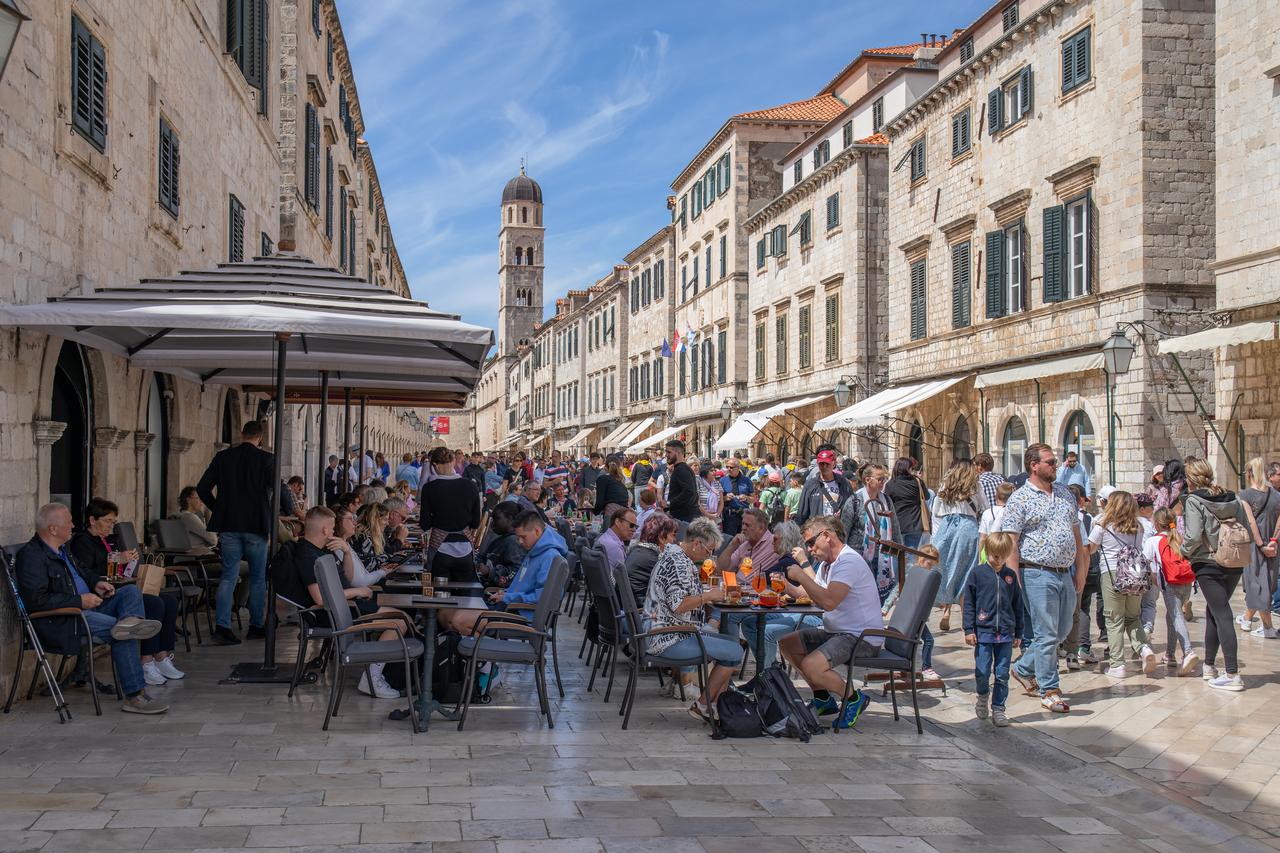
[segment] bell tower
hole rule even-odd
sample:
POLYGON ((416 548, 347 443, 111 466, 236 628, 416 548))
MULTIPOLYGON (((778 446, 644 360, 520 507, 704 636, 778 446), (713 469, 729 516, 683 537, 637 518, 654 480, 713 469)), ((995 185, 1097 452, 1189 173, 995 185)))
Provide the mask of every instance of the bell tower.
POLYGON ((544 226, 543 221, 543 199, 540 185, 526 174, 523 162, 520 173, 506 184, 502 195, 499 240, 500 259, 499 274, 500 297, 499 306, 498 355, 514 354, 518 345, 531 341, 534 327, 543 317, 544 226))

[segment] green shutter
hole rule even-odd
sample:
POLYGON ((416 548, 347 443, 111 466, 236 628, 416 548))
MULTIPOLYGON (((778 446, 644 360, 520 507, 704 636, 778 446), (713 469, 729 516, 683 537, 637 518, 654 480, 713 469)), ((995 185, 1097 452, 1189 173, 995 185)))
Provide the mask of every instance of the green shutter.
POLYGON ((758 269, 764 267, 766 255, 765 250, 765 242, 763 237, 757 241, 756 248, 756 265, 758 269))
POLYGON ((971 325, 971 248, 968 240, 952 247, 952 314, 953 328, 963 328, 971 325))
POLYGON ((988 126, 989 134, 993 136, 997 134, 1001 129, 1003 125, 1003 105, 1002 90, 998 87, 989 93, 988 98, 988 126))
POLYGON ((244 63, 244 46, 243 33, 245 13, 244 0, 226 0, 226 52, 231 55, 237 66, 243 69, 244 63))
POLYGON ((229 212, 228 255, 229 261, 233 263, 242 262, 244 258, 244 237, 245 221, 243 204, 232 194, 229 198, 229 212))
POLYGON ((1067 257, 1065 235, 1066 210, 1064 204, 1045 208, 1043 212, 1043 298, 1046 303, 1058 302, 1064 300, 1067 294, 1067 276, 1066 263, 1067 257))
POLYGON ((722 191, 728 191, 731 185, 731 155, 726 152, 722 157, 723 164, 722 191))
POLYGON ((1075 55, 1076 40, 1072 38, 1062 43, 1062 89, 1064 93, 1075 87, 1075 66, 1076 62, 1075 55))
POLYGON ((805 369, 810 367, 812 362, 811 349, 811 306, 807 304, 799 307, 798 312, 798 334, 799 356, 799 369, 805 369))
POLYGON ((825 340, 825 359, 828 363, 837 359, 838 355, 838 297, 835 293, 826 297, 825 304, 826 335, 825 340))
POLYGON ((986 315, 988 319, 1003 317, 1006 312, 1003 278, 1004 264, 1003 265, 1005 236, 1003 231, 997 230, 986 234, 986 273, 985 278, 986 298, 986 315))
POLYGON ((326 167, 325 190, 325 231, 326 237, 332 240, 333 234, 333 210, 334 206, 333 193, 333 182, 334 174, 332 146, 326 146, 326 167))
POLYGON ((1019 76, 1021 111, 1019 116, 1014 118, 1020 118, 1031 113, 1033 109, 1034 86, 1033 85, 1033 68, 1029 65, 1023 68, 1019 76))
POLYGON ((179 166, 180 160, 178 139, 167 122, 162 117, 159 128, 159 142, 158 199, 162 207, 176 219, 179 215, 180 199, 179 166))
POLYGON ((1087 27, 1076 36, 1074 84, 1079 85, 1091 79, 1091 31, 1087 27))
POLYGON ((718 381, 721 385, 727 381, 727 330, 721 330, 718 334, 718 361, 717 365, 718 381))
POLYGON ((925 260, 920 260, 913 263, 910 270, 910 332, 911 340, 920 340, 927 336, 926 264, 925 260))

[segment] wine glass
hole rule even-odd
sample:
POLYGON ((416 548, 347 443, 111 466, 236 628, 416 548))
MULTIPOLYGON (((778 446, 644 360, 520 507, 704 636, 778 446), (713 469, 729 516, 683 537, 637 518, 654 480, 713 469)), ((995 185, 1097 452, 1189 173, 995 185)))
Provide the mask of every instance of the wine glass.
POLYGON ((752 579, 752 589, 758 594, 764 591, 766 587, 766 579, 763 573, 758 572, 752 579))
POLYGON ((772 576, 771 583, 772 588, 780 597, 785 591, 785 583, 781 576, 775 574, 772 576))

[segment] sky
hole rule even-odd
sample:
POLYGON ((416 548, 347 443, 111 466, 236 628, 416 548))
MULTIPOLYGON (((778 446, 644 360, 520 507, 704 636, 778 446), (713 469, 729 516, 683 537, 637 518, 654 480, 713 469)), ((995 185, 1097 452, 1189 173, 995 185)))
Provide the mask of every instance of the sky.
POLYGON ((369 143, 377 166, 396 245, 414 296, 480 325, 496 328, 499 208, 502 189, 527 156, 528 174, 539 182, 544 194, 545 254, 544 307, 549 314, 566 290, 584 288, 610 272, 623 256, 670 220, 665 201, 672 181, 730 115, 812 97, 863 48, 917 42, 921 33, 949 33, 968 24, 990 5, 989 0, 902 3, 862 0, 798 6, 774 3, 647 0, 337 0, 369 143))

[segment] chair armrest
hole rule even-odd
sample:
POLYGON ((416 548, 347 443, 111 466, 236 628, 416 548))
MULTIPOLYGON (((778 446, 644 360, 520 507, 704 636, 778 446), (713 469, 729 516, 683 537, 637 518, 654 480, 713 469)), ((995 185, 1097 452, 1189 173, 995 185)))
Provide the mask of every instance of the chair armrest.
POLYGON ((528 625, 508 623, 486 625, 479 636, 487 636, 492 632, 507 632, 524 634, 544 638, 550 637, 548 633, 544 631, 539 631, 528 625))
POLYGON ((355 633, 368 633, 387 630, 393 631, 399 636, 403 636, 404 624, 397 620, 386 619, 382 620, 374 620, 361 623, 333 632, 333 636, 337 637, 355 633))
POLYGON ((859 635, 861 638, 870 637, 880 637, 901 640, 907 642, 920 642, 920 640, 911 638, 897 630, 890 628, 884 629, 869 629, 865 630, 859 635))
POLYGON ((484 611, 477 618, 473 628, 473 634, 481 634, 488 623, 495 622, 507 625, 528 625, 531 621, 525 617, 501 611, 484 611))
POLYGON ((28 618, 33 619, 52 618, 56 617, 69 616, 77 617, 83 615, 83 609, 72 607, 65 607, 44 611, 34 612, 28 613, 28 618))
POLYGON ((637 638, 654 636, 666 634, 698 634, 702 633, 698 629, 690 628, 682 628, 678 626, 669 626, 650 629, 649 631, 635 635, 637 638))
POLYGON ((358 616, 353 620, 358 624, 389 619, 402 621, 407 625, 413 625, 413 619, 402 611, 394 610, 388 610, 365 615, 358 616))
POLYGON ((523 610, 532 611, 536 609, 536 603, 518 602, 514 602, 507 604, 508 611, 517 610, 523 610))

